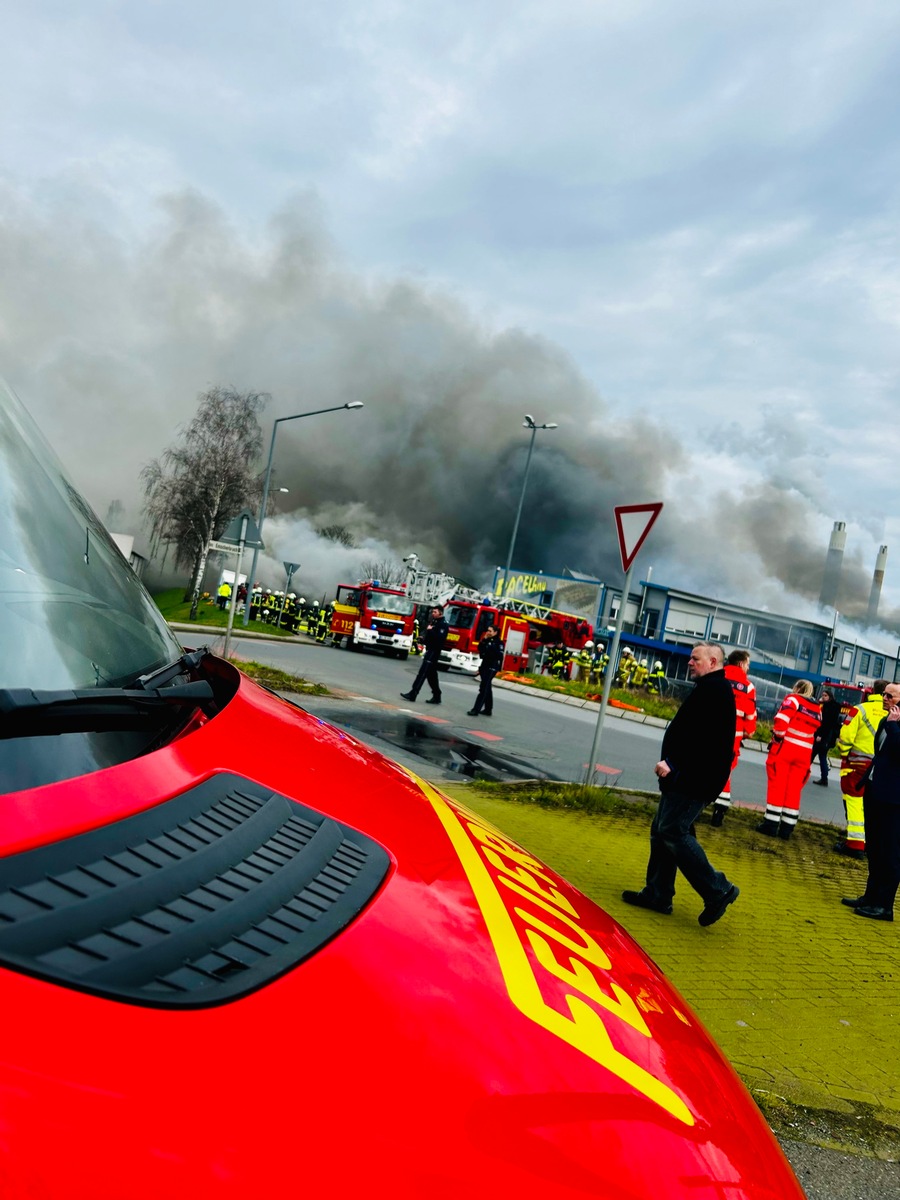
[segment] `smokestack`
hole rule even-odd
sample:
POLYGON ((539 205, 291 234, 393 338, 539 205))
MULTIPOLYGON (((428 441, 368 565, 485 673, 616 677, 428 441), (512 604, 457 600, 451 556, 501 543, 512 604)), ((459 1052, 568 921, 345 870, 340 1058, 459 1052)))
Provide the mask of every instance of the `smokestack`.
POLYGON ((866 622, 867 626, 872 626, 876 623, 879 603, 885 572, 887 557, 887 545, 881 545, 877 556, 870 594, 866 622))
POLYGON ((823 582, 819 602, 822 607, 831 608, 836 607, 843 558, 846 542, 846 523, 836 521, 833 527, 825 567, 823 582))

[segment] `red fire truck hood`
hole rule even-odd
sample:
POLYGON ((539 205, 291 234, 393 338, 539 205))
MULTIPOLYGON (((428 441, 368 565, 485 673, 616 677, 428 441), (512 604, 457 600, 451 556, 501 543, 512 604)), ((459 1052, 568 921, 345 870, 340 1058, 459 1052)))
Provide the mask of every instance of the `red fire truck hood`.
POLYGON ((0 665, 0 993, 5 1035, 0 1074, 0 1192, 4 1199, 142 1200, 311 1195, 411 1198, 604 1196, 608 1200, 786 1200, 803 1196, 752 1100, 679 995, 616 922, 495 829, 379 755, 259 687, 213 657, 186 659, 147 595, 19 408, 0 399, 0 584, 5 600, 0 665))

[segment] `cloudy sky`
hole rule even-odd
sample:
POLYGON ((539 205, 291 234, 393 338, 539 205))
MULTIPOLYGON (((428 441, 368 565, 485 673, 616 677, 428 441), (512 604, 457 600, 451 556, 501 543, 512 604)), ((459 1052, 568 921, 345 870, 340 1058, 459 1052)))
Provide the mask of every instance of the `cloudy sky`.
POLYGON ((268 418, 361 397, 367 412, 285 427, 279 470, 302 517, 357 516, 368 536, 402 552, 416 548, 438 568, 477 572, 503 560, 524 461, 524 411, 561 427, 540 437, 530 484, 520 566, 613 571, 611 503, 664 499, 667 507, 644 553, 659 579, 781 608, 816 600, 831 522, 845 519, 856 583, 843 608, 864 603, 879 542, 890 544, 884 610, 900 609, 900 488, 897 466, 900 10, 884 1, 754 0, 733 7, 700 0, 525 3, 278 2, 4 2, 0 81, 0 371, 17 388, 100 513, 114 498, 137 509, 136 472, 171 440, 205 386, 223 382, 273 393, 268 418))

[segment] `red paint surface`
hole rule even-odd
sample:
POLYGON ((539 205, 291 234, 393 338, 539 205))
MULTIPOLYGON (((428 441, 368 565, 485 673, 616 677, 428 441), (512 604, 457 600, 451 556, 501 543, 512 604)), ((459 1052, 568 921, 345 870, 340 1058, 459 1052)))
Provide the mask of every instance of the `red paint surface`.
MULTIPOLYGON (((609 995, 614 984, 638 999, 652 1035, 648 1039, 598 1005, 613 1047, 672 1088, 696 1117, 692 1127, 676 1120, 598 1063, 526 1017, 512 1002, 483 913, 435 806, 403 771, 349 737, 244 680, 222 713, 169 746, 129 763, 69 781, 5 796, 0 807, 0 855, 59 838, 158 804, 216 772, 235 772, 358 828, 385 845, 395 864, 379 894, 349 928, 308 961, 249 997, 205 1011, 166 1012, 98 998, 0 969, 5 1036, 0 1070, 0 1196, 91 1200, 308 1196, 412 1198, 601 1197, 611 1200, 802 1200, 802 1193, 749 1094, 686 1005, 637 945, 609 916, 547 870, 558 896, 580 913, 580 929, 609 957, 611 971, 596 978, 609 995)), ((544 1002, 565 1014, 564 986, 544 986, 544 1002)), ((557 942, 559 965, 575 961, 557 942)))

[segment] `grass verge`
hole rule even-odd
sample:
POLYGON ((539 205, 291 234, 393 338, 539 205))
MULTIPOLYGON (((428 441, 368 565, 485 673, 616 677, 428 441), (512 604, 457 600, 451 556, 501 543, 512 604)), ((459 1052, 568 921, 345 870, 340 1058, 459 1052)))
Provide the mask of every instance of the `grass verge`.
MULTIPOLYGON (((169 622, 190 624, 190 600, 184 601, 184 589, 174 588, 155 593, 152 597, 163 616, 169 622)), ((200 601, 196 623, 219 628, 226 629, 228 622, 228 611, 222 611, 217 607, 212 598, 200 601)), ((263 632, 273 637, 285 637, 292 636, 279 627, 259 621, 251 621, 248 628, 255 632, 263 632)), ((242 616, 236 614, 234 624, 236 631, 240 622, 242 630, 242 616)))
POLYGON ((259 684, 272 690, 302 694, 323 696, 332 694, 324 684, 310 682, 300 677, 271 666, 250 660, 235 660, 234 665, 259 684))

